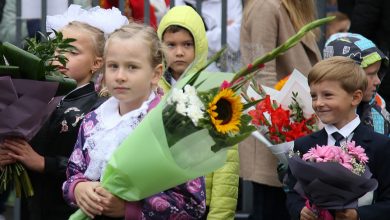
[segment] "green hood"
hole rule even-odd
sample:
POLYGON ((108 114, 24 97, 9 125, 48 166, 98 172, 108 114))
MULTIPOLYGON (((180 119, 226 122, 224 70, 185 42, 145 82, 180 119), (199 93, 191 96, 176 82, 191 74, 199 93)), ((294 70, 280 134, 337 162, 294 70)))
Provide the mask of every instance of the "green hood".
POLYGON ((162 36, 164 32, 169 26, 173 25, 177 25, 187 29, 192 35, 194 39, 195 49, 195 59, 190 68, 187 72, 193 73, 195 72, 205 65, 206 65, 208 52, 208 43, 203 21, 202 19, 194 9, 188 6, 177 6, 169 10, 167 14, 163 17, 158 27, 157 34, 158 32, 158 36, 162 41, 162 36))

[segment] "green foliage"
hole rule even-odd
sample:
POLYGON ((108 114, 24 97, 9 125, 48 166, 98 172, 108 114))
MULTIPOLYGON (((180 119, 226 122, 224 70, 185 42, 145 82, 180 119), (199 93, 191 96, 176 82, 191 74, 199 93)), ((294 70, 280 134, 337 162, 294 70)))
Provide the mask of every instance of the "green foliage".
POLYGON ((44 69, 46 75, 52 75, 61 74, 57 70, 60 65, 53 64, 54 61, 58 61, 61 65, 65 67, 68 60, 63 54, 75 50, 75 47, 69 44, 76 40, 71 38, 64 39, 62 33, 57 31, 53 30, 55 37, 51 38, 47 36, 40 32, 38 32, 41 37, 42 41, 39 41, 35 38, 25 39, 27 44, 27 51, 35 55, 40 58, 42 63, 43 63, 44 69))
POLYGON ((291 117, 292 117, 294 121, 300 122, 305 119, 304 114, 302 108, 297 100, 298 94, 297 92, 292 92, 293 96, 292 98, 292 102, 288 107, 291 111, 291 117))

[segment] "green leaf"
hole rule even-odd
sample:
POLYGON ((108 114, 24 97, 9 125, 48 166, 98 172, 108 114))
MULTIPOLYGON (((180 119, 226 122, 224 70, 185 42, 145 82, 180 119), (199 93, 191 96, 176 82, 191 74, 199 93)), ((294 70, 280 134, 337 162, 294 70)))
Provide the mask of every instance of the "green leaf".
POLYGON ((10 66, 0 65, 0 76, 12 76, 14 78, 20 78, 20 70, 18 66, 10 66))
POLYGON ((67 45, 68 44, 76 41, 77 40, 72 38, 68 38, 62 41, 64 42, 61 42, 65 45, 67 45))
POLYGON ((43 80, 44 78, 44 68, 43 63, 40 58, 15 46, 15 45, 5 42, 2 46, 4 54, 6 58, 10 65, 18 66, 20 70, 21 77, 23 78, 35 80, 43 80))

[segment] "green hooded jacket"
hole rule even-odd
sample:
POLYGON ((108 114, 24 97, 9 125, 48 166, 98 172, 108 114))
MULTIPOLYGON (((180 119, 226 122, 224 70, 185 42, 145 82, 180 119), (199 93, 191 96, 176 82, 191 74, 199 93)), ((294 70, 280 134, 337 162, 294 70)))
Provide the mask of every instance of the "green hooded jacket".
MULTIPOLYGON (((206 176, 205 180, 206 184, 206 204, 209 208, 209 211, 207 215, 207 220, 233 220, 235 216, 235 212, 237 203, 239 178, 239 159, 237 145, 227 151, 227 160, 224 166, 212 173, 206 176)), ((177 25, 186 28, 192 35, 194 39, 195 49, 195 59, 187 70, 189 74, 194 73, 207 63, 208 47, 208 43, 203 21, 202 19, 195 10, 188 6, 177 6, 168 11, 168 12, 162 19, 157 30, 158 36, 162 41, 164 32, 170 25, 177 25)), ((163 76, 158 85, 163 89, 165 94, 167 94, 171 88, 171 86, 163 76)))
MULTIPOLYGON (((186 29, 191 33, 194 40, 195 50, 195 59, 194 61, 187 71, 189 73, 194 73, 206 64, 207 60, 208 50, 208 43, 205 30, 203 21, 202 19, 195 10, 188 6, 177 6, 168 11, 168 12, 162 19, 158 27, 157 31, 159 39, 163 40, 163 35, 165 31, 169 26, 174 25, 180 26, 186 29)), ((159 86, 166 92, 170 90, 171 86, 163 77, 159 83, 159 86)))

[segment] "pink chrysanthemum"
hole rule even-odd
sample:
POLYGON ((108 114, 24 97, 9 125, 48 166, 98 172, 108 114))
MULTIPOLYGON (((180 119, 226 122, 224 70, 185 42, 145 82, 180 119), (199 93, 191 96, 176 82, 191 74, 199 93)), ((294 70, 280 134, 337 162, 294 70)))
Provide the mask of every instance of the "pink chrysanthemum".
POLYGON ((352 141, 347 143, 346 148, 351 156, 355 158, 362 163, 365 164, 367 163, 369 159, 366 154, 365 151, 365 149, 360 146, 356 146, 355 141, 352 141))
POLYGON ((345 147, 341 147, 329 145, 320 146, 318 145, 312 148, 306 153, 301 158, 306 161, 317 162, 336 162, 340 164, 346 168, 358 174, 359 175, 364 172, 364 165, 368 162, 368 158, 365 152, 365 149, 360 146, 356 146, 355 142, 354 141, 350 142, 347 142, 345 147))
POLYGON ((318 162, 337 162, 339 163, 348 169, 352 170, 352 164, 350 163, 351 159, 351 156, 345 152, 339 147, 333 146, 318 146, 318 144, 315 148, 311 148, 307 153, 303 155, 302 159, 307 161, 318 162))

